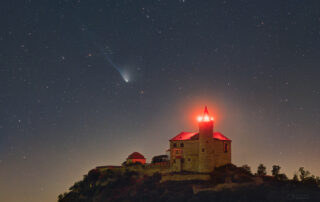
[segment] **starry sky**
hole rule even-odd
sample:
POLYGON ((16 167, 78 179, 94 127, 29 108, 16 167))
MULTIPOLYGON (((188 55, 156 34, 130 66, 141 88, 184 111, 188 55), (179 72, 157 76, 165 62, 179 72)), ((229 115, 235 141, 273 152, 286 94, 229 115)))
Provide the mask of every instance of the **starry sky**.
POLYGON ((169 145, 168 140, 182 131, 198 131, 196 116, 202 113, 205 104, 216 121, 216 129, 232 140, 232 162, 237 165, 249 164, 254 172, 259 163, 265 164, 270 175, 271 165, 278 164, 290 178, 302 165, 314 175, 320 175, 319 147, 320 141, 320 2, 316 0, 305 1, 297 0, 269 0, 265 1, 245 0, 86 0, 22 0, 18 1, 1 1, 0 10, 0 188, 0 201, 17 202, 52 202, 92 168, 103 165, 120 165, 134 150, 143 153, 149 162, 154 155, 164 154, 169 145))

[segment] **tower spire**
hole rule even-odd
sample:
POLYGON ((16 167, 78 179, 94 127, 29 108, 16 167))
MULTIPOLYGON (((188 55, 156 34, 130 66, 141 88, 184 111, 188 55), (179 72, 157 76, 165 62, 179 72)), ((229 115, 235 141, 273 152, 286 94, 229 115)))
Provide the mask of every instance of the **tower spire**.
POLYGON ((198 122, 210 122, 214 121, 214 118, 209 116, 209 113, 207 107, 206 105, 204 111, 203 116, 198 116, 198 122))
POLYGON ((198 157, 199 159, 198 172, 208 172, 212 169, 212 165, 211 165, 209 160, 208 159, 212 158, 213 135, 213 131, 214 125, 213 117, 210 117, 209 114, 207 106, 205 106, 203 115, 199 120, 198 118, 199 124, 199 146, 198 144, 199 150, 198 157))
POLYGON ((209 116, 209 113, 206 105, 204 111, 204 116, 207 116, 205 115, 209 116))

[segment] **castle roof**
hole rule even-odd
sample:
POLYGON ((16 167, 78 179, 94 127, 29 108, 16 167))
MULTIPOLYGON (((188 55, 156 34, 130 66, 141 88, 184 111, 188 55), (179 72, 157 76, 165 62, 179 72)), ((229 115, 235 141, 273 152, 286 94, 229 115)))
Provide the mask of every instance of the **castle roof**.
MULTIPOLYGON (((170 140, 170 141, 185 140, 198 140, 199 138, 199 133, 195 132, 182 132, 180 133, 176 136, 171 139, 170 140)), ((222 134, 223 133, 217 132, 213 132, 212 138, 214 139, 226 141, 231 141, 231 140, 222 134)))
POLYGON ((143 155, 138 152, 133 152, 133 153, 129 155, 127 159, 145 159, 145 157, 143 155))

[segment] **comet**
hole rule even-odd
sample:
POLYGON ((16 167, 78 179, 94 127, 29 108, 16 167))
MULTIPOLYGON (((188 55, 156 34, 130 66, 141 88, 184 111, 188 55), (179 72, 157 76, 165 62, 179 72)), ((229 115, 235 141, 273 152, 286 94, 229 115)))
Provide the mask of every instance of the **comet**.
POLYGON ((129 72, 125 71, 120 71, 119 70, 120 74, 125 82, 128 83, 130 82, 130 77, 129 72))
POLYGON ((125 83, 129 83, 130 79, 130 76, 128 72, 124 70, 123 70, 116 65, 111 59, 109 56, 109 54, 105 51, 104 51, 102 47, 99 47, 101 53, 102 53, 104 57, 113 68, 117 71, 118 71, 125 83))
POLYGON ((122 79, 125 83, 129 83, 131 78, 128 72, 121 68, 113 62, 113 61, 110 56, 111 53, 108 53, 105 49, 101 44, 96 42, 97 37, 93 32, 89 31, 86 32, 86 33, 93 44, 100 52, 100 53, 105 59, 109 64, 111 66, 119 73, 122 79))
POLYGON ((108 62, 121 76, 125 83, 129 83, 130 79, 129 73, 126 71, 120 68, 119 67, 119 66, 114 63, 107 52, 102 48, 104 47, 102 47, 96 43, 94 43, 96 47, 97 46, 99 48, 100 52, 108 62))

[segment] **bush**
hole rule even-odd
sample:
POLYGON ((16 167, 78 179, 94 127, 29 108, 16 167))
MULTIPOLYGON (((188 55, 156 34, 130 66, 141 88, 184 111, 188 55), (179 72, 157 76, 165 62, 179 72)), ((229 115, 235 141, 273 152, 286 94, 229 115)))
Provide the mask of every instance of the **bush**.
POLYGON ((245 172, 249 174, 252 174, 251 169, 248 165, 244 164, 246 165, 244 165, 240 168, 245 172))

